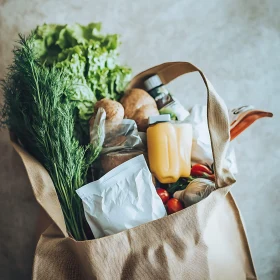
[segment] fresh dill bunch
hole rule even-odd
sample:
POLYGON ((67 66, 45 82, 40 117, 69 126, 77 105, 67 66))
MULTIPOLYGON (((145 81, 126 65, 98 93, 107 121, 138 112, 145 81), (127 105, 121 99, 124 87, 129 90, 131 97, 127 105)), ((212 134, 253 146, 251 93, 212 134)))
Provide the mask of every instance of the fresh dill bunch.
POLYGON ((4 93, 4 105, 0 112, 1 118, 0 122, 14 132, 26 150, 42 163, 49 173, 53 181, 64 215, 67 229, 77 241, 86 239, 83 227, 84 214, 81 201, 75 191, 77 189, 86 183, 86 175, 89 167, 99 154, 101 147, 97 145, 88 147, 80 146, 79 142, 75 137, 74 127, 75 119, 74 107, 66 97, 72 89, 71 81, 67 79, 63 72, 53 67, 45 67, 41 65, 33 49, 34 35, 32 34, 26 38, 20 35, 19 46, 13 50, 14 56, 13 62, 9 69, 6 79, 2 82, 2 86, 4 93))

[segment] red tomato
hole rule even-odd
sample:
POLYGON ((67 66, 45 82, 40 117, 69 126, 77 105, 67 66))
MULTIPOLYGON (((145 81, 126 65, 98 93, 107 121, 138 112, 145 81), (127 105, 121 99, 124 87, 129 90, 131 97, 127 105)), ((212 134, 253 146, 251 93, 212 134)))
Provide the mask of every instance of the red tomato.
POLYGON ((163 204, 166 204, 169 199, 169 194, 165 189, 159 188, 155 190, 157 191, 157 193, 160 197, 162 200, 163 204))
POLYGON ((172 199, 168 200, 167 205, 167 210, 168 214, 171 214, 179 211, 183 209, 184 208, 182 203, 177 199, 175 198, 170 198, 172 199))

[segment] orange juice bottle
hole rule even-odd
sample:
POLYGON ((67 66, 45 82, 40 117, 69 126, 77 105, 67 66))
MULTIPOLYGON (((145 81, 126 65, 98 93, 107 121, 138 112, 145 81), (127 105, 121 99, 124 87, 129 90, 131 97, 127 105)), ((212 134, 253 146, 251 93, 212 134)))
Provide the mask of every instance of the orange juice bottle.
POLYGON ((159 115, 161 116, 149 117, 149 126, 147 130, 148 160, 151 172, 161 183, 174 183, 181 177, 186 177, 190 176, 191 164, 192 130, 192 125, 187 123, 179 122, 170 122, 170 115, 159 115))

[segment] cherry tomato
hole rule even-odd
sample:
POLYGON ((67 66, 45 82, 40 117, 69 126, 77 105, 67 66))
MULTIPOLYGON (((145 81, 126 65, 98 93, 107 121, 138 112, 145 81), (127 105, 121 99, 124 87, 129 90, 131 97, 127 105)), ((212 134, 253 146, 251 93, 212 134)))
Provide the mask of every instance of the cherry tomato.
POLYGON ((156 188, 157 193, 160 197, 162 200, 163 204, 166 204, 169 199, 169 194, 166 190, 162 188, 158 188, 157 190, 156 188))
POLYGON ((183 205, 179 200, 175 198, 170 198, 172 199, 169 199, 166 205, 167 206, 167 210, 168 214, 171 214, 179 211, 183 209, 184 208, 183 205))

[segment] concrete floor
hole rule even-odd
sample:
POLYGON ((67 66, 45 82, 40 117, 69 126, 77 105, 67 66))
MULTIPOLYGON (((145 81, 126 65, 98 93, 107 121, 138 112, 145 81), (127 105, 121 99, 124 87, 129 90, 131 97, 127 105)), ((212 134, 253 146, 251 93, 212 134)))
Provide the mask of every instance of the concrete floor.
MULTIPOLYGON (((12 58, 11 51, 18 32, 25 33, 42 22, 70 23, 74 22, 87 23, 91 21, 102 21, 105 32, 118 33, 122 35, 121 59, 133 68, 135 74, 147 68, 163 62, 172 61, 190 61, 202 69, 230 108, 247 104, 251 104, 260 109, 274 112, 274 119, 261 119, 234 141, 238 160, 239 172, 233 192, 244 218, 255 265, 260 279, 275 280, 280 279, 280 197, 278 180, 280 152, 279 146, 280 140, 279 120, 280 92, 280 1, 250 0, 220 0, 206 1, 184 0, 146 0, 136 1, 122 0, 60 1, 52 0, 48 1, 36 0, 0 0, 0 78, 4 77, 6 69, 12 58)), ((13 166, 18 160, 8 142, 7 131, 2 131, 0 135, 0 239, 0 271, 1 279, 30 279, 34 241, 34 225, 38 209, 26 180, 13 166)), ((192 74, 171 84, 171 88, 185 106, 205 102, 205 92, 198 75, 192 74)))

